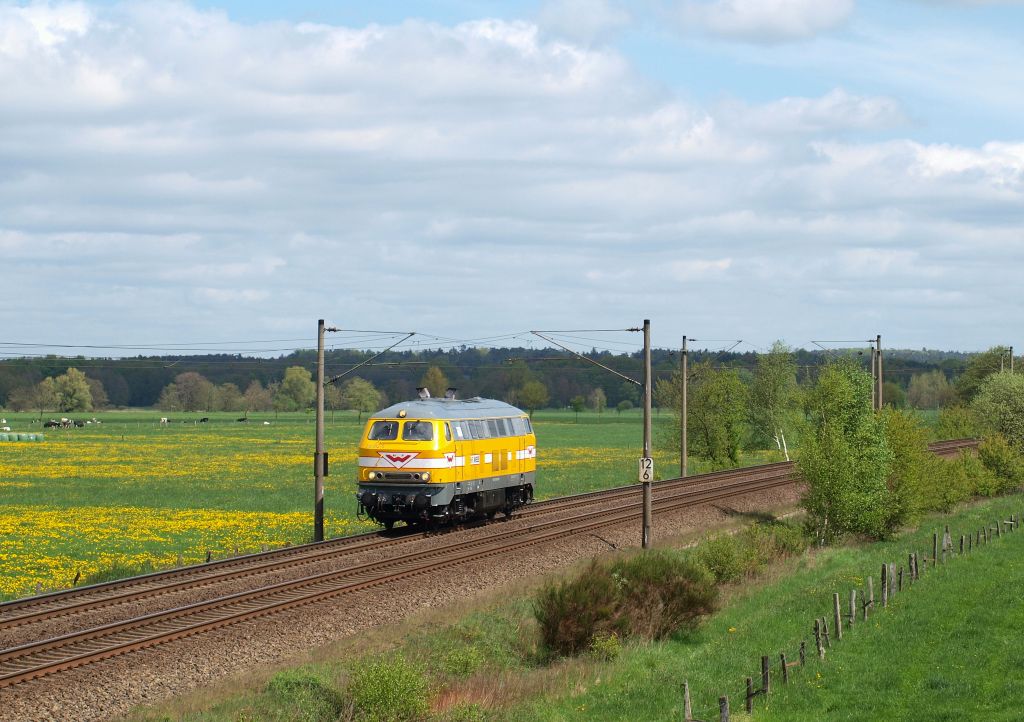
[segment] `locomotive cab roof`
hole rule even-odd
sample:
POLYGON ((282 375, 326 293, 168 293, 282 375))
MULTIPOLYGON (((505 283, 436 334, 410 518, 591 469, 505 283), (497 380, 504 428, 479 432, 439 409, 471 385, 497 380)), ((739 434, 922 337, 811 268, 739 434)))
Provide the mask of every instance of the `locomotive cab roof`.
POLYGON ((527 415, 524 411, 502 401, 475 397, 470 399, 430 398, 400 402, 374 413, 371 418, 451 419, 466 419, 517 416, 527 415))

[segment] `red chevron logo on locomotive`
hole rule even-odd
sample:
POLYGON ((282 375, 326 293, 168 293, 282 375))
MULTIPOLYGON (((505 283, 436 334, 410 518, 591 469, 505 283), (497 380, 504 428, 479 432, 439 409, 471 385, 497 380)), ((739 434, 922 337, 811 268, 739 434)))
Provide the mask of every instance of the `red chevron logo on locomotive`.
POLYGON ((399 453, 379 452, 381 456, 393 466, 396 468, 402 468, 419 455, 416 453, 399 453))

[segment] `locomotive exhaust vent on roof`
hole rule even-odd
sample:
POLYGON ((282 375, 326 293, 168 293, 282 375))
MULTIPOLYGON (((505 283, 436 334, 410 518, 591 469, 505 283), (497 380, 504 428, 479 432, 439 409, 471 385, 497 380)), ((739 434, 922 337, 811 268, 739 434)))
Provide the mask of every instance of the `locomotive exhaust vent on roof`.
POLYGON ((430 398, 430 393, 428 389, 424 387, 418 387, 417 390, 420 399, 426 399, 430 398))
POLYGON ((445 396, 446 399, 455 399, 456 395, 457 389, 453 387, 449 387, 446 391, 445 396))

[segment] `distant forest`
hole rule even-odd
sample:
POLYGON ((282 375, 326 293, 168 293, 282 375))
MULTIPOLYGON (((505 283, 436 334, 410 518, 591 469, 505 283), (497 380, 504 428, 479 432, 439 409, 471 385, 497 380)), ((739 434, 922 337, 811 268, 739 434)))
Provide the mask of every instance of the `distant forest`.
MULTIPOLYGON (((369 382, 391 402, 413 398, 429 367, 438 367, 461 399, 477 396, 510 400, 527 382, 538 381, 548 389, 547 407, 566 408, 575 397, 588 397, 600 388, 612 409, 623 401, 639 404, 640 388, 606 370, 558 349, 464 347, 452 350, 391 352, 343 377, 344 381, 356 376, 369 382)), ((217 386, 232 384, 244 392, 254 381, 267 388, 281 383, 289 367, 300 367, 315 374, 316 353, 310 349, 274 358, 249 357, 237 355, 147 356, 113 359, 54 356, 0 360, 0 406, 7 406, 11 394, 74 368, 102 384, 108 408, 143 408, 156 406, 165 388, 184 372, 197 372, 217 386)), ((951 382, 957 378, 976 354, 931 350, 885 350, 883 363, 884 379, 905 392, 914 376, 938 370, 951 382)), ((870 352, 858 351, 793 350, 799 383, 812 379, 823 364, 839 355, 860 356, 866 369, 870 364, 870 352)), ((759 354, 690 350, 689 363, 711 361, 714 367, 735 368, 742 376, 754 370, 759 354)), ((642 380, 642 355, 592 351, 585 356, 634 379, 642 380)), ((344 374, 374 354, 351 350, 333 350, 326 353, 326 378, 344 374)), ((679 350, 656 349, 651 352, 655 381, 669 378, 679 365, 679 350)))

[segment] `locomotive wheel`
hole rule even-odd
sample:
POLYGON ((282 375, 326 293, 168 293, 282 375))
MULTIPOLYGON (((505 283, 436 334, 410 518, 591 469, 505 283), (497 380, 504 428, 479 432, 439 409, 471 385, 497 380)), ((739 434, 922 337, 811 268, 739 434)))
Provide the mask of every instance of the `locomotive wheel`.
POLYGON ((389 531, 393 529, 395 522, 394 520, 384 520, 383 522, 385 529, 389 531))

